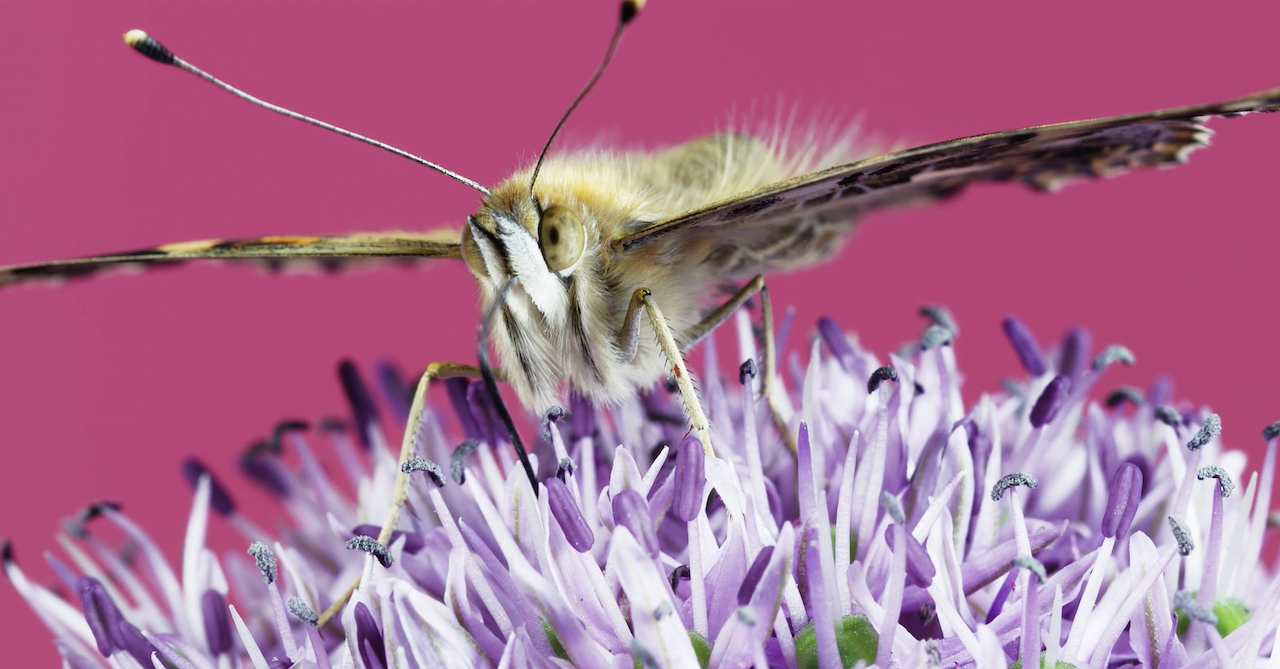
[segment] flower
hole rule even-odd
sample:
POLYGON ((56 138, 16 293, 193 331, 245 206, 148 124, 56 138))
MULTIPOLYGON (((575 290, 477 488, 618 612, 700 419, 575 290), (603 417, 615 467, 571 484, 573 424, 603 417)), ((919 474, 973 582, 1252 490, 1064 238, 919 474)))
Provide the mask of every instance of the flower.
MULTIPOLYGON (((850 667, 859 662, 882 667, 1130 666, 1217 667, 1250 665, 1280 645, 1280 581, 1258 566, 1273 484, 1279 423, 1267 428, 1264 467, 1245 478, 1245 457, 1222 447, 1218 415, 1169 403, 1168 385, 1112 391, 1101 404, 1087 398, 1110 364, 1135 360, 1123 346, 1104 349, 1088 366, 1088 334, 1078 329, 1047 356, 1026 327, 1010 316, 1003 326, 1029 376, 965 409, 960 395, 953 319, 935 307, 921 341, 882 363, 824 318, 805 369, 793 358, 795 454, 788 452, 759 405, 755 351, 745 349, 737 385, 718 376, 714 342, 710 342, 701 394, 713 421, 714 458, 686 431, 673 397, 659 388, 605 412, 579 399, 546 415, 535 458, 540 474, 536 491, 512 453, 489 396, 478 383, 453 379, 446 384, 467 441, 447 439, 440 411, 427 411, 416 431, 419 457, 402 465, 411 478, 407 519, 386 546, 375 541, 401 464, 386 446, 376 403, 355 367, 344 362, 339 373, 356 415, 357 441, 333 421, 320 427, 359 490, 356 500, 342 496, 315 458, 305 423, 287 422, 243 456, 242 471, 275 495, 293 523, 275 539, 247 518, 205 466, 193 459, 183 468, 195 491, 181 564, 175 572, 146 533, 110 502, 92 505, 66 528, 69 563, 49 557, 71 600, 28 580, 6 544, 3 567, 11 582, 50 629, 67 667, 275 668, 280 667, 850 667), (252 541, 246 554, 218 556, 204 544, 211 510, 252 541), (93 525, 103 521, 123 530, 137 554, 130 560, 95 536, 93 525), (317 628, 319 615, 359 578, 359 586, 336 618, 317 628), (281 458, 285 447, 296 452, 297 467, 281 458)), ((408 416, 407 388, 390 367, 378 373, 390 407, 402 421, 408 416)), ((740 342, 752 341, 745 316, 737 321, 740 342)))

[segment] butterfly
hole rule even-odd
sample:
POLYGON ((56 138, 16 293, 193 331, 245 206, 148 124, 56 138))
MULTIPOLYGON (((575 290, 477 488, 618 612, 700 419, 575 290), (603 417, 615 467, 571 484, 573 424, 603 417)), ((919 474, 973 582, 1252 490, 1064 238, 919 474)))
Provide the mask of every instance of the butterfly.
POLYGON ((1 270, 8 283, 89 276, 100 269, 126 265, 167 265, 203 258, 257 261, 277 267, 304 260, 335 268, 367 258, 463 260, 476 279, 488 305, 498 304, 502 276, 518 275, 521 282, 509 288, 502 316, 494 321, 492 335, 508 379, 529 407, 539 410, 563 398, 558 392, 569 389, 605 402, 666 377, 675 363, 663 353, 649 330, 634 331, 626 322, 651 318, 631 307, 636 288, 649 288, 679 351, 695 344, 718 285, 733 280, 746 287, 757 274, 808 266, 831 256, 863 215, 902 205, 951 197, 973 182, 1011 181, 1042 189, 1056 187, 1073 179, 1116 174, 1132 168, 1176 163, 1204 140, 1198 117, 1275 109, 1276 90, 1226 103, 1056 127, 1049 126, 952 141, 807 172, 831 159, 794 160, 784 147, 740 134, 713 135, 653 154, 566 153, 552 156, 533 198, 526 197, 523 174, 492 188, 471 223, 440 233, 351 234, 334 237, 284 236, 178 244, 95 258, 20 266, 1 270), (654 183, 667 183, 684 190, 650 201, 600 203, 576 193, 574 175, 586 172, 591 179, 639 179, 646 193, 654 183), (607 289, 594 294, 606 307, 594 310, 584 307, 593 297, 575 284, 591 274, 585 262, 607 262, 632 278, 609 283, 610 273, 597 274, 607 289), (634 337, 636 354, 625 366, 618 362, 634 337))
MULTIPOLYGON (((977 182, 1009 182, 1048 192, 1074 181, 1119 175, 1132 170, 1177 165, 1209 141, 1206 119, 1280 109, 1280 88, 1222 102, 991 133, 860 158, 849 146, 818 146, 810 140, 729 132, 711 135, 655 152, 592 150, 550 154, 545 162, 525 167, 490 189, 431 164, 482 193, 479 205, 464 227, 424 233, 357 233, 335 236, 284 236, 184 242, 119 253, 0 268, 0 286, 43 280, 76 279, 119 266, 161 266, 202 259, 261 262, 274 269, 308 261, 332 270, 362 259, 462 260, 477 282, 486 311, 496 314, 491 333, 506 378, 525 405, 540 413, 564 402, 568 391, 605 405, 615 403, 669 375, 679 383, 692 425, 710 448, 706 421, 681 356, 763 288, 766 274, 809 267, 830 258, 865 216, 896 207, 951 198, 977 182), (738 293, 717 303, 717 286, 739 285, 738 293)), ((145 34, 132 32, 125 37, 132 47, 165 64, 187 66, 145 34)), ((764 364, 765 391, 780 429, 790 420, 771 381, 772 360, 764 364)), ((620 26, 626 25, 639 6, 627 1, 620 26)))

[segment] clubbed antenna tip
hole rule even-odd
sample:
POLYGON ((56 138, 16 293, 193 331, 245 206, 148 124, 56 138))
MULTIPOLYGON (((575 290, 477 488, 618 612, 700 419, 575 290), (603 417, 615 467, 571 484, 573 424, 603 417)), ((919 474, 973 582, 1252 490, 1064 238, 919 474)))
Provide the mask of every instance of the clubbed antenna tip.
POLYGON ((157 62, 168 65, 176 65, 176 58, 173 53, 145 32, 139 29, 132 29, 124 33, 123 37, 126 44, 143 55, 157 62))

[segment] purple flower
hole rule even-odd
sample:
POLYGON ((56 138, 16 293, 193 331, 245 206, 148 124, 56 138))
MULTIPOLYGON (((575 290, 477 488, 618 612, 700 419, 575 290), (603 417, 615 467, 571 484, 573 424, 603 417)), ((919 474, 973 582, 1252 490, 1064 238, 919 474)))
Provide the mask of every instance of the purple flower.
MULTIPOLYGON (((713 428, 714 458, 679 423, 675 398, 660 390, 605 409, 575 397, 569 410, 544 417, 542 440, 532 455, 537 491, 513 452, 496 406, 478 384, 450 381, 447 407, 429 407, 416 431, 417 458, 396 463, 373 396, 351 362, 340 368, 362 449, 341 428, 288 421, 244 456, 241 469, 271 493, 289 522, 269 533, 248 518, 272 520, 270 510, 237 507, 204 465, 192 460, 183 470, 196 489, 180 565, 170 566, 159 547, 114 504, 94 504, 66 527, 69 560, 48 557, 69 598, 29 581, 5 545, 2 562, 11 583, 49 628, 68 667, 127 669, 478 667, 827 667, 862 662, 884 667, 1004 667, 1042 657, 1045 666, 1247 667, 1272 654, 1280 615, 1280 582, 1259 565, 1272 489, 1280 424, 1266 427, 1267 454, 1257 474, 1246 469, 1244 455, 1223 449, 1221 419, 1204 409, 1171 403, 1166 384, 1147 393, 1127 388, 1088 398, 1112 362, 1134 363, 1133 353, 1111 345, 1088 364, 1089 335, 1074 329, 1058 350, 1042 352, 1030 330, 1010 316, 1003 326, 1030 376, 965 408, 961 402, 954 319, 931 307, 929 343, 879 361, 824 318, 806 371, 793 364, 795 456, 787 449, 751 382, 755 363, 742 365, 739 385, 720 378, 714 348, 700 386, 713 428), (400 469, 410 474, 406 512, 396 530, 378 540, 400 469), (205 545, 208 523, 227 523, 245 542, 223 556, 205 545), (351 499, 318 463, 315 448, 333 449, 359 496, 351 499), (112 524, 134 547, 128 557, 97 538, 99 524, 112 524), (463 434, 447 434, 441 427, 446 412, 457 414, 463 434), (352 596, 326 624, 316 625, 357 580, 352 596)), ((379 375, 387 415, 406 416, 407 385, 386 366, 379 375)), ((737 340, 752 341, 743 320, 737 340)))

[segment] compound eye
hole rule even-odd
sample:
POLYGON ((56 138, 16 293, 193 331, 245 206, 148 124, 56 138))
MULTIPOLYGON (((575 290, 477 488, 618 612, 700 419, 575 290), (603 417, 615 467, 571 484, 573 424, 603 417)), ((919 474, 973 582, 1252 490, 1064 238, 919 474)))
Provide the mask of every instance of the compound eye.
POLYGON ((543 212, 539 228, 539 244, 545 261, 549 269, 554 272, 560 272, 574 265, 582 255, 585 247, 585 229, 579 217, 570 210, 564 207, 552 205, 543 212))

